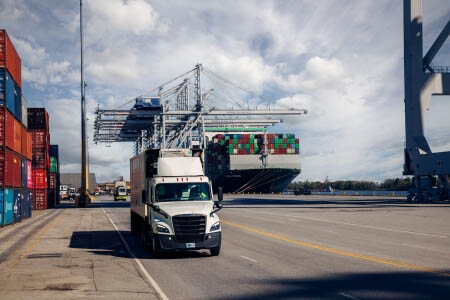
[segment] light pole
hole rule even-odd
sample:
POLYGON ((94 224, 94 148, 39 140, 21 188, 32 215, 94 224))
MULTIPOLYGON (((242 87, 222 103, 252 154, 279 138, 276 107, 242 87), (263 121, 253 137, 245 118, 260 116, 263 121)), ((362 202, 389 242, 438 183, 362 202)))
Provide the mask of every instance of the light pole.
POLYGON ((86 130, 86 111, 85 90, 85 86, 83 69, 84 65, 83 56, 83 33, 82 4, 82 0, 80 0, 80 36, 81 58, 81 120, 81 181, 81 188, 80 195, 78 203, 78 207, 85 207, 88 205, 87 196, 87 171, 88 173, 87 164, 87 155, 86 130))

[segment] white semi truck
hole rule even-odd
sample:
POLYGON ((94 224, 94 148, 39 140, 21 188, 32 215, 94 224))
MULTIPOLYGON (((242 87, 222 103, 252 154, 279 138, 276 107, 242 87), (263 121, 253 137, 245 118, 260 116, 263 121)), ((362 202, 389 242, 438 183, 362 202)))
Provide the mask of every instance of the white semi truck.
POLYGON ((211 183, 204 174, 200 157, 192 155, 192 151, 187 149, 178 149, 174 150, 148 150, 130 159, 131 199, 131 232, 135 235, 140 235, 144 247, 150 248, 156 257, 163 251, 209 249, 212 256, 219 256, 221 245, 221 228, 217 211, 222 208, 222 191, 219 187, 218 201, 213 201, 213 195, 211 183))

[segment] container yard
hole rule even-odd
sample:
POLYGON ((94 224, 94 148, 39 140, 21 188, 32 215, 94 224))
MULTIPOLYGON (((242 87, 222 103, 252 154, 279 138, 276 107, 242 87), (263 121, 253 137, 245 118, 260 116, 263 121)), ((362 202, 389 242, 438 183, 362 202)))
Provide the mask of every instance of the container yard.
MULTIPOLYGON (((424 133, 434 134, 439 126, 424 127, 432 95, 450 95, 450 66, 438 66, 450 58, 449 47, 442 47, 450 34, 450 6, 443 0, 424 1, 424 7, 434 11, 429 18, 422 18, 422 0, 403 0, 403 10, 400 3, 317 1, 239 1, 227 6, 215 1, 194 3, 140 0, 92 1, 54 1, 50 4, 28 0, 0 2, 0 26, 11 28, 0 33, 0 299, 167 299, 256 300, 320 299, 355 300, 382 299, 448 299, 450 294, 449 224, 450 202, 450 152, 432 152, 450 145, 444 129, 428 143, 424 133), (437 37, 435 41, 423 38, 422 24, 426 24, 426 35, 437 37), (87 44, 83 39, 83 21, 88 25, 87 44), (399 76, 400 65, 404 66, 404 77, 399 76), (405 132, 401 127, 398 120, 405 120, 405 132), (403 32, 403 54, 399 42, 403 32), (403 28, 398 19, 403 11, 403 28)), ((448 124, 442 109, 438 115, 448 124)))
POLYGON ((41 210, 54 207, 59 200, 56 192, 59 169, 57 144, 53 147, 54 155, 50 157, 49 115, 44 108, 28 108, 27 100, 22 93, 21 60, 12 42, 5 30, 0 30, 0 159, 0 225, 2 226, 20 222, 32 216, 32 210, 41 210), (48 195, 53 196, 49 202, 48 195))

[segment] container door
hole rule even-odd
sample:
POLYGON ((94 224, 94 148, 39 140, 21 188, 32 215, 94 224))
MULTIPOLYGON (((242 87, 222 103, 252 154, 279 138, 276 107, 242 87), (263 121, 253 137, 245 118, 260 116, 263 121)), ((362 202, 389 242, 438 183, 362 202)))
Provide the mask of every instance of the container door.
POLYGON ((4 215, 3 224, 5 225, 14 223, 13 222, 13 190, 11 189, 5 189, 4 192, 4 215))
POLYGON ((27 213, 27 205, 26 200, 25 190, 21 190, 20 193, 20 201, 21 219, 23 220, 29 217, 27 213))
POLYGON ((22 95, 21 90, 18 85, 15 84, 14 89, 14 106, 15 112, 14 114, 16 118, 19 122, 21 125, 22 121, 22 95))
POLYGON ((17 223, 21 221, 21 194, 20 190, 14 190, 14 195, 13 214, 13 219, 14 223, 17 223))
POLYGON ((27 206, 28 212, 28 216, 31 217, 32 217, 32 196, 33 194, 31 190, 27 190, 26 197, 27 195, 27 200, 28 208, 27 206))
POLYGON ((5 150, 5 165, 4 180, 4 184, 9 187, 13 187, 14 186, 13 173, 13 158, 14 160, 13 154, 11 151, 7 150, 5 150))
POLYGON ((26 158, 21 158, 21 187, 26 188, 27 186, 27 162, 26 158))
POLYGON ((21 164, 21 159, 19 155, 15 154, 13 154, 13 186, 16 187, 20 188, 22 184, 22 179, 21 175, 22 171, 21 164))

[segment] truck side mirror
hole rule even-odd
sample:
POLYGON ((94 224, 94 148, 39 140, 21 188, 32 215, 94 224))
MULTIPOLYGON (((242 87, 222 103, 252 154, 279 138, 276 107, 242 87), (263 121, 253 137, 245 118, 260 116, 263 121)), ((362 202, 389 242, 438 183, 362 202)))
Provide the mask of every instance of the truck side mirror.
POLYGON ((218 187, 218 201, 222 201, 223 199, 223 192, 222 187, 218 187))
POLYGON ((141 199, 143 204, 146 204, 147 202, 146 194, 146 190, 142 190, 142 196, 141 194, 142 199, 141 199))

